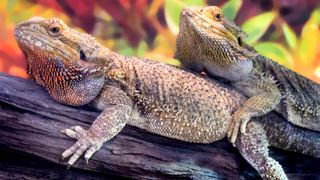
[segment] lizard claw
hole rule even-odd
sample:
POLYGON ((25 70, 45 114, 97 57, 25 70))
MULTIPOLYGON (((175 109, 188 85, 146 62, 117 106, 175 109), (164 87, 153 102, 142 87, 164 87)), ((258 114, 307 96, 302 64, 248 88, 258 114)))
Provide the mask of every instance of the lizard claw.
POLYGON ((71 128, 65 129, 61 131, 63 133, 72 138, 74 138, 78 140, 76 143, 67 149, 62 153, 62 159, 70 158, 68 162, 68 168, 69 168, 78 160, 81 155, 85 153, 85 155, 84 155, 87 165, 89 160, 95 152, 101 148, 103 144, 103 141, 90 132, 90 130, 85 130, 79 126, 72 126, 71 128))
POLYGON ((250 117, 245 116, 240 112, 236 111, 232 116, 231 118, 231 122, 228 129, 227 136, 229 140, 232 144, 234 146, 235 146, 235 142, 239 133, 239 129, 241 134, 246 134, 246 128, 248 121, 249 123, 250 117))

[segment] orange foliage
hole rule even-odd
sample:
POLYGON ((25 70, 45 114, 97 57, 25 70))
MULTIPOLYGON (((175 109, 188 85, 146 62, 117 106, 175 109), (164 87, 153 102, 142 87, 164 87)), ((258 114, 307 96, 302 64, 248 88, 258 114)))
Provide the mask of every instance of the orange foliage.
POLYGON ((6 32, 2 32, 2 36, 0 37, 1 41, 0 48, 0 71, 2 72, 6 72, 9 74, 25 78, 27 77, 25 70, 24 71, 25 63, 24 57, 17 44, 14 38, 13 31, 13 27, 6 29, 6 32))

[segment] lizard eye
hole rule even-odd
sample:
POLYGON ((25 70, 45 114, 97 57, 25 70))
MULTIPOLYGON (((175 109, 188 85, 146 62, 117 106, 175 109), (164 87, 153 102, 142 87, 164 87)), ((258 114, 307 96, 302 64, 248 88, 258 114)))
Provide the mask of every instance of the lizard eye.
POLYGON ((215 18, 217 21, 221 21, 222 20, 222 16, 221 13, 217 13, 216 15, 215 13, 215 18))
POLYGON ((53 36, 57 36, 60 35, 61 31, 61 25, 58 23, 53 23, 51 24, 50 24, 48 28, 49 32, 49 34, 53 36))
POLYGON ((53 33, 57 33, 61 30, 57 27, 53 27, 49 30, 53 33))
POLYGON ((238 37, 237 40, 239 45, 242 46, 243 43, 241 37, 238 37))
POLYGON ((86 57, 82 50, 80 50, 80 60, 85 61, 86 59, 86 57))

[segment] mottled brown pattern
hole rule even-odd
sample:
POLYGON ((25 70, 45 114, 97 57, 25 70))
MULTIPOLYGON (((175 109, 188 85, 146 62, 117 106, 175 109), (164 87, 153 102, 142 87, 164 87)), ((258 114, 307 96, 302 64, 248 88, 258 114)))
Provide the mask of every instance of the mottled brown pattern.
MULTIPOLYGON (((93 123, 90 129, 85 130, 78 126, 74 126, 61 132, 78 140, 75 144, 62 153, 62 158, 70 157, 68 164, 72 165, 83 153, 87 161, 104 143, 119 133, 126 124, 133 125, 154 133, 189 142, 208 143, 224 138, 230 123, 231 114, 245 101, 244 97, 228 87, 211 79, 161 63, 133 57, 125 57, 115 53, 97 43, 93 38, 86 34, 80 33, 68 27, 60 19, 45 19, 37 17, 22 23, 16 27, 15 34, 20 47, 26 56, 30 74, 36 82, 46 88, 52 98, 62 103, 72 105, 79 105, 78 101, 89 103, 102 112, 93 123), (75 75, 67 73, 76 67, 81 70, 76 75, 82 75, 80 79, 70 78, 75 75), (45 64, 52 61, 60 67, 46 68, 45 64), (54 30, 55 33, 49 32, 52 27, 58 27, 59 31, 54 30), (40 53, 42 58, 36 58, 40 53), (56 83, 64 80, 64 83, 56 83), (60 78, 61 74, 65 77, 60 78)), ((268 144, 267 135, 261 124, 254 129, 249 131, 247 135, 240 135, 241 140, 237 140, 237 146, 242 154, 259 172, 264 177, 268 177, 268 174, 279 176, 268 170, 276 167, 277 171, 282 173, 280 177, 285 177, 284 171, 276 161, 269 157, 267 148, 268 144), (255 163, 257 159, 266 159, 266 165, 255 163), (265 152, 257 155, 255 151, 265 152)), ((283 132, 272 135, 271 143, 284 136, 283 132)), ((318 156, 319 150, 302 152, 314 156, 318 156)), ((303 151, 298 149, 282 147, 291 151, 303 151)), ((289 143, 302 140, 293 137, 289 143)), ((314 143, 315 148, 320 149, 320 144, 314 143)), ((298 138, 301 132, 296 131, 298 138)))
POLYGON ((232 122, 227 134, 231 142, 235 142, 239 128, 243 134, 247 123, 251 117, 260 116, 274 110, 280 113, 290 122, 294 124, 311 130, 320 131, 320 85, 296 73, 277 63, 258 54, 250 47, 242 41, 245 36, 240 27, 236 26, 233 22, 226 19, 218 7, 212 6, 210 7, 197 7, 185 8, 181 14, 180 31, 177 40, 177 49, 175 57, 181 61, 185 68, 191 69, 198 72, 205 71, 211 76, 218 76, 227 79, 231 85, 235 87, 250 98, 232 115, 232 122))

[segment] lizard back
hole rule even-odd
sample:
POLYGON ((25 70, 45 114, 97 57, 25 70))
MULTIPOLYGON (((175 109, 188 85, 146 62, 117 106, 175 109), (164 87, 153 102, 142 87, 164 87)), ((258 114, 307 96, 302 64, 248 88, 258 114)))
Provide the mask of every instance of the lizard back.
POLYGON ((241 104, 244 99, 236 95, 236 91, 232 91, 226 86, 221 85, 208 78, 170 66, 161 63, 139 58, 131 57, 130 58, 114 54, 113 60, 116 65, 110 69, 114 69, 122 71, 125 77, 122 82, 118 81, 117 82, 133 101, 137 113, 139 117, 127 122, 132 125, 152 132, 158 134, 182 140, 188 137, 190 141, 195 142, 208 143, 223 138, 225 135, 231 113, 241 104), (220 110, 216 111, 218 106, 220 110))
POLYGON ((253 64, 254 70, 258 73, 263 73, 267 76, 271 76, 275 79, 283 97, 279 106, 277 110, 283 114, 289 121, 296 125, 310 129, 320 131, 320 85, 287 68, 263 56, 260 55, 253 59, 253 64))

